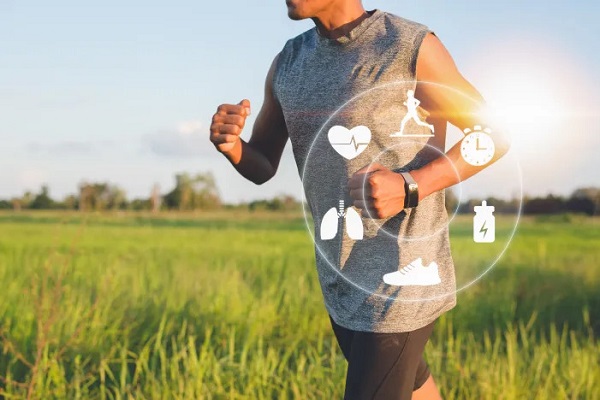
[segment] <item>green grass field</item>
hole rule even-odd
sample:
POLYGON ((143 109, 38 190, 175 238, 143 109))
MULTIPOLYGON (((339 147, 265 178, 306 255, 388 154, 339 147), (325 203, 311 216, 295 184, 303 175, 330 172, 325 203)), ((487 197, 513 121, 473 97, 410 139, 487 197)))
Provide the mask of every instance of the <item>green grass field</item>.
MULTIPOLYGON (((4 213, 0 215, 0 389, 5 399, 342 399, 346 364, 332 334, 322 300, 314 264, 313 247, 301 216, 276 214, 166 214, 156 217, 144 214, 4 213)), ((425 356, 445 399, 600 399, 600 346, 595 337, 600 331, 600 221, 577 217, 524 219, 510 248, 491 273, 458 296, 458 306, 439 320, 425 356)), ((453 224, 452 243, 458 274, 469 276, 487 254, 473 252, 468 219, 453 224)))

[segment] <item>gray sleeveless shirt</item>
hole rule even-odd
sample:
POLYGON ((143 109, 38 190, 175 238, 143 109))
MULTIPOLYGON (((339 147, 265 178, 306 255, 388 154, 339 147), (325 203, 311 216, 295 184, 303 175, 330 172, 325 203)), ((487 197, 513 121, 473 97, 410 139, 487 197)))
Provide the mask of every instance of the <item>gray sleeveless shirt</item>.
POLYGON ((371 332, 405 332, 425 326, 456 305, 454 265, 451 257, 443 190, 428 196, 415 208, 386 219, 361 218, 358 227, 348 188, 348 180, 359 169, 375 161, 395 171, 408 171, 419 168, 440 156, 445 138, 436 137, 434 142, 429 127, 416 123, 425 120, 428 112, 411 104, 410 91, 416 88, 416 63, 419 47, 429 30, 423 25, 377 10, 346 36, 334 40, 323 37, 314 28, 287 42, 278 58, 273 81, 274 95, 281 105, 299 172, 302 178, 306 202, 313 220, 317 270, 327 310, 336 323, 349 329, 371 332), (434 262, 438 267, 439 281, 425 284, 389 285, 383 281, 383 276, 403 269, 418 260, 429 269, 434 262), (402 120, 406 120, 403 136, 391 136, 400 131, 402 120), (324 238, 323 229, 332 237, 324 238))

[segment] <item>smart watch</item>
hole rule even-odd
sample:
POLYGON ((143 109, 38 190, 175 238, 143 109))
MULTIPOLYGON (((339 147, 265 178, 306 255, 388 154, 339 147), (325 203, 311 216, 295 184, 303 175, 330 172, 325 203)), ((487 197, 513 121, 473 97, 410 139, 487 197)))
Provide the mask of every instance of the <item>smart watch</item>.
POLYGON ((418 190, 418 186, 416 182, 411 175, 407 172, 400 172, 405 182, 405 195, 404 208, 415 208, 418 204, 419 195, 418 190))

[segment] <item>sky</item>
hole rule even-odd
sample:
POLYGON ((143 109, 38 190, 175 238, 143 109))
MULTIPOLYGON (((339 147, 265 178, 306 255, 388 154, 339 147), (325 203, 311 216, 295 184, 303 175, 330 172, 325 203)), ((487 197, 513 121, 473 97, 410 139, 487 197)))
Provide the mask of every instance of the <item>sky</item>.
MULTIPOLYGON (((49 184, 51 197, 60 198, 76 191, 80 181, 107 181, 125 188, 129 198, 147 196, 156 182, 164 193, 172 189, 176 172, 213 172, 223 199, 230 203, 287 194, 301 197, 301 184, 288 142, 277 177, 259 187, 241 178, 207 140, 211 117, 219 104, 251 99, 253 112, 241 138, 249 139, 253 122, 262 101, 265 76, 271 62, 287 40, 312 27, 312 21, 289 21, 284 1, 229 0, 225 2, 128 0, 80 1, 0 0, 0 199, 22 195, 25 190, 38 192, 41 184, 49 184)), ((427 1, 373 0, 363 2, 367 9, 378 8, 428 25, 446 45, 461 71, 510 124, 513 143, 511 154, 499 168, 508 182, 523 182, 523 192, 530 195, 565 194, 584 186, 600 186, 600 158, 595 155, 600 147, 600 23, 600 6, 598 1, 427 1)), ((476 179, 466 187, 469 196, 516 192, 505 189, 500 181, 476 179)))

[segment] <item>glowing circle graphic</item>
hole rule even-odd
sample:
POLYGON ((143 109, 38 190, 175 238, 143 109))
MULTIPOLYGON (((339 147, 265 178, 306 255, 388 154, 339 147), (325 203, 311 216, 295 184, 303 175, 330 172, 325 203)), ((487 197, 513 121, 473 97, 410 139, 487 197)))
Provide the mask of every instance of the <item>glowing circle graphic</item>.
MULTIPOLYGON (((466 181, 461 181, 458 168, 445 152, 460 142, 464 134, 459 128, 446 129, 439 121, 452 121, 454 117, 436 114, 437 123, 428 121, 429 113, 415 96, 414 82, 398 81, 370 88, 349 100, 329 116, 306 148, 301 166, 303 213, 308 231, 315 245, 318 260, 352 287, 369 296, 375 296, 394 301, 419 302, 452 296, 474 284, 495 266, 505 253, 516 231, 521 213, 523 191, 520 164, 511 150, 499 160, 466 181), (459 193, 450 210, 450 216, 446 212, 444 191, 439 191, 423 199, 418 206, 385 219, 369 218, 354 206, 348 190, 348 180, 360 169, 378 163, 395 172, 419 169, 440 158, 445 159, 459 183, 452 189, 459 193), (476 206, 494 208, 498 192, 513 196, 514 210, 497 209, 495 214, 474 215, 476 206), (378 106, 377 101, 392 92, 398 94, 398 102, 378 106), (458 256, 466 265, 454 268, 453 257, 458 256), (460 134, 452 144, 452 129, 460 134), (427 285, 438 290, 418 290, 427 285), (477 201, 465 201, 467 197, 477 197, 477 201), (358 120, 357 115, 367 116, 358 120)), ((433 83, 419 82, 420 86, 432 85, 439 91, 447 91, 475 105, 474 100, 452 88, 433 83)), ((475 143, 474 151, 485 150, 482 143, 475 143)), ((485 127, 486 120, 479 123, 485 127)))

